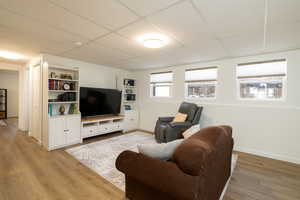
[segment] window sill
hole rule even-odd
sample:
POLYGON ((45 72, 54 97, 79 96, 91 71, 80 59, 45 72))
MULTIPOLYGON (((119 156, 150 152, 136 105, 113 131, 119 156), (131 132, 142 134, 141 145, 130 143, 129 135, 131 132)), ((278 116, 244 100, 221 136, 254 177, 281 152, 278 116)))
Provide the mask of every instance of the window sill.
POLYGON ((212 98, 208 97, 185 97, 186 100, 216 100, 216 97, 210 97, 212 98))
POLYGON ((249 101, 254 102, 252 101, 263 102, 283 102, 287 99, 283 97, 279 99, 267 99, 251 98, 242 98, 238 97, 238 100, 241 101, 249 101))
POLYGON ((171 96, 167 96, 169 97, 163 96, 150 96, 150 98, 159 99, 168 99, 173 97, 171 96))

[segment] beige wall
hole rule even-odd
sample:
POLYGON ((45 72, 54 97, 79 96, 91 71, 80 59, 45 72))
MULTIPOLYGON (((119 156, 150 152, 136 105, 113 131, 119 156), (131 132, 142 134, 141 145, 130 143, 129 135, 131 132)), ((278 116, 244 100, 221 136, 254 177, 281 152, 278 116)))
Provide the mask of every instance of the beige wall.
POLYGON ((217 98, 214 100, 194 100, 193 102, 204 106, 204 112, 201 121, 202 127, 213 125, 227 124, 232 126, 235 140, 235 149, 241 151, 247 152, 293 162, 300 163, 300 149, 299 145, 300 137, 300 129, 298 125, 300 121, 300 92, 299 88, 300 82, 300 51, 294 51, 240 58, 223 60, 206 63, 196 63, 196 64, 159 69, 135 72, 138 82, 139 89, 140 119, 140 128, 153 131, 156 121, 159 116, 165 116, 174 115, 177 111, 179 104, 185 100, 184 95, 184 73, 186 68, 197 67, 219 66, 218 75, 217 98), (239 100, 237 97, 237 87, 235 75, 235 70, 237 63, 278 59, 281 58, 287 58, 288 70, 286 87, 287 95, 285 99, 281 101, 251 101, 239 100), (166 71, 171 69, 174 73, 173 98, 150 98, 149 93, 149 74, 152 72, 166 71))

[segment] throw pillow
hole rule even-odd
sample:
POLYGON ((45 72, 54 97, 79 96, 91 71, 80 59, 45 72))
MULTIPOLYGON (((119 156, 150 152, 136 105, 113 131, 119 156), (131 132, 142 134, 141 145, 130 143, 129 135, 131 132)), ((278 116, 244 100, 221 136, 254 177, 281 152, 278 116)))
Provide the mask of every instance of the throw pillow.
POLYGON ((177 113, 174 118, 173 121, 174 122, 185 122, 186 118, 187 118, 187 114, 179 113, 177 113))
POLYGON ((184 138, 185 139, 186 139, 193 135, 199 131, 200 131, 200 124, 196 124, 198 125, 195 125, 191 127, 182 133, 182 134, 184 138))
POLYGON ((183 139, 179 139, 168 143, 154 144, 148 144, 138 145, 139 154, 140 153, 150 157, 159 159, 163 160, 167 160, 171 159, 173 154, 178 146, 183 142, 183 139))

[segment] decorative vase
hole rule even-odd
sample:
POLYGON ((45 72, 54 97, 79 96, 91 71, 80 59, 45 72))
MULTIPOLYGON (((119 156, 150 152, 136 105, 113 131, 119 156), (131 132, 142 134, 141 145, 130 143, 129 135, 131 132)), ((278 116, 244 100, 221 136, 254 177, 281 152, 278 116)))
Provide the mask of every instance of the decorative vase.
POLYGON ((64 115, 65 111, 65 106, 63 105, 61 105, 59 111, 61 115, 64 115))

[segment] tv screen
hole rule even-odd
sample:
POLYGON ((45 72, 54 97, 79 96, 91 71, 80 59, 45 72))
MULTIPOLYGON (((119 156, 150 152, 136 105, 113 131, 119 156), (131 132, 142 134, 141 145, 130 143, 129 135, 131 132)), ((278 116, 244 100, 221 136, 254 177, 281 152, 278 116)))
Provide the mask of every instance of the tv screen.
POLYGON ((104 115, 116 115, 120 113, 121 101, 121 92, 117 90, 111 89, 93 88, 81 87, 80 90, 80 111, 83 117, 95 116, 104 115))

